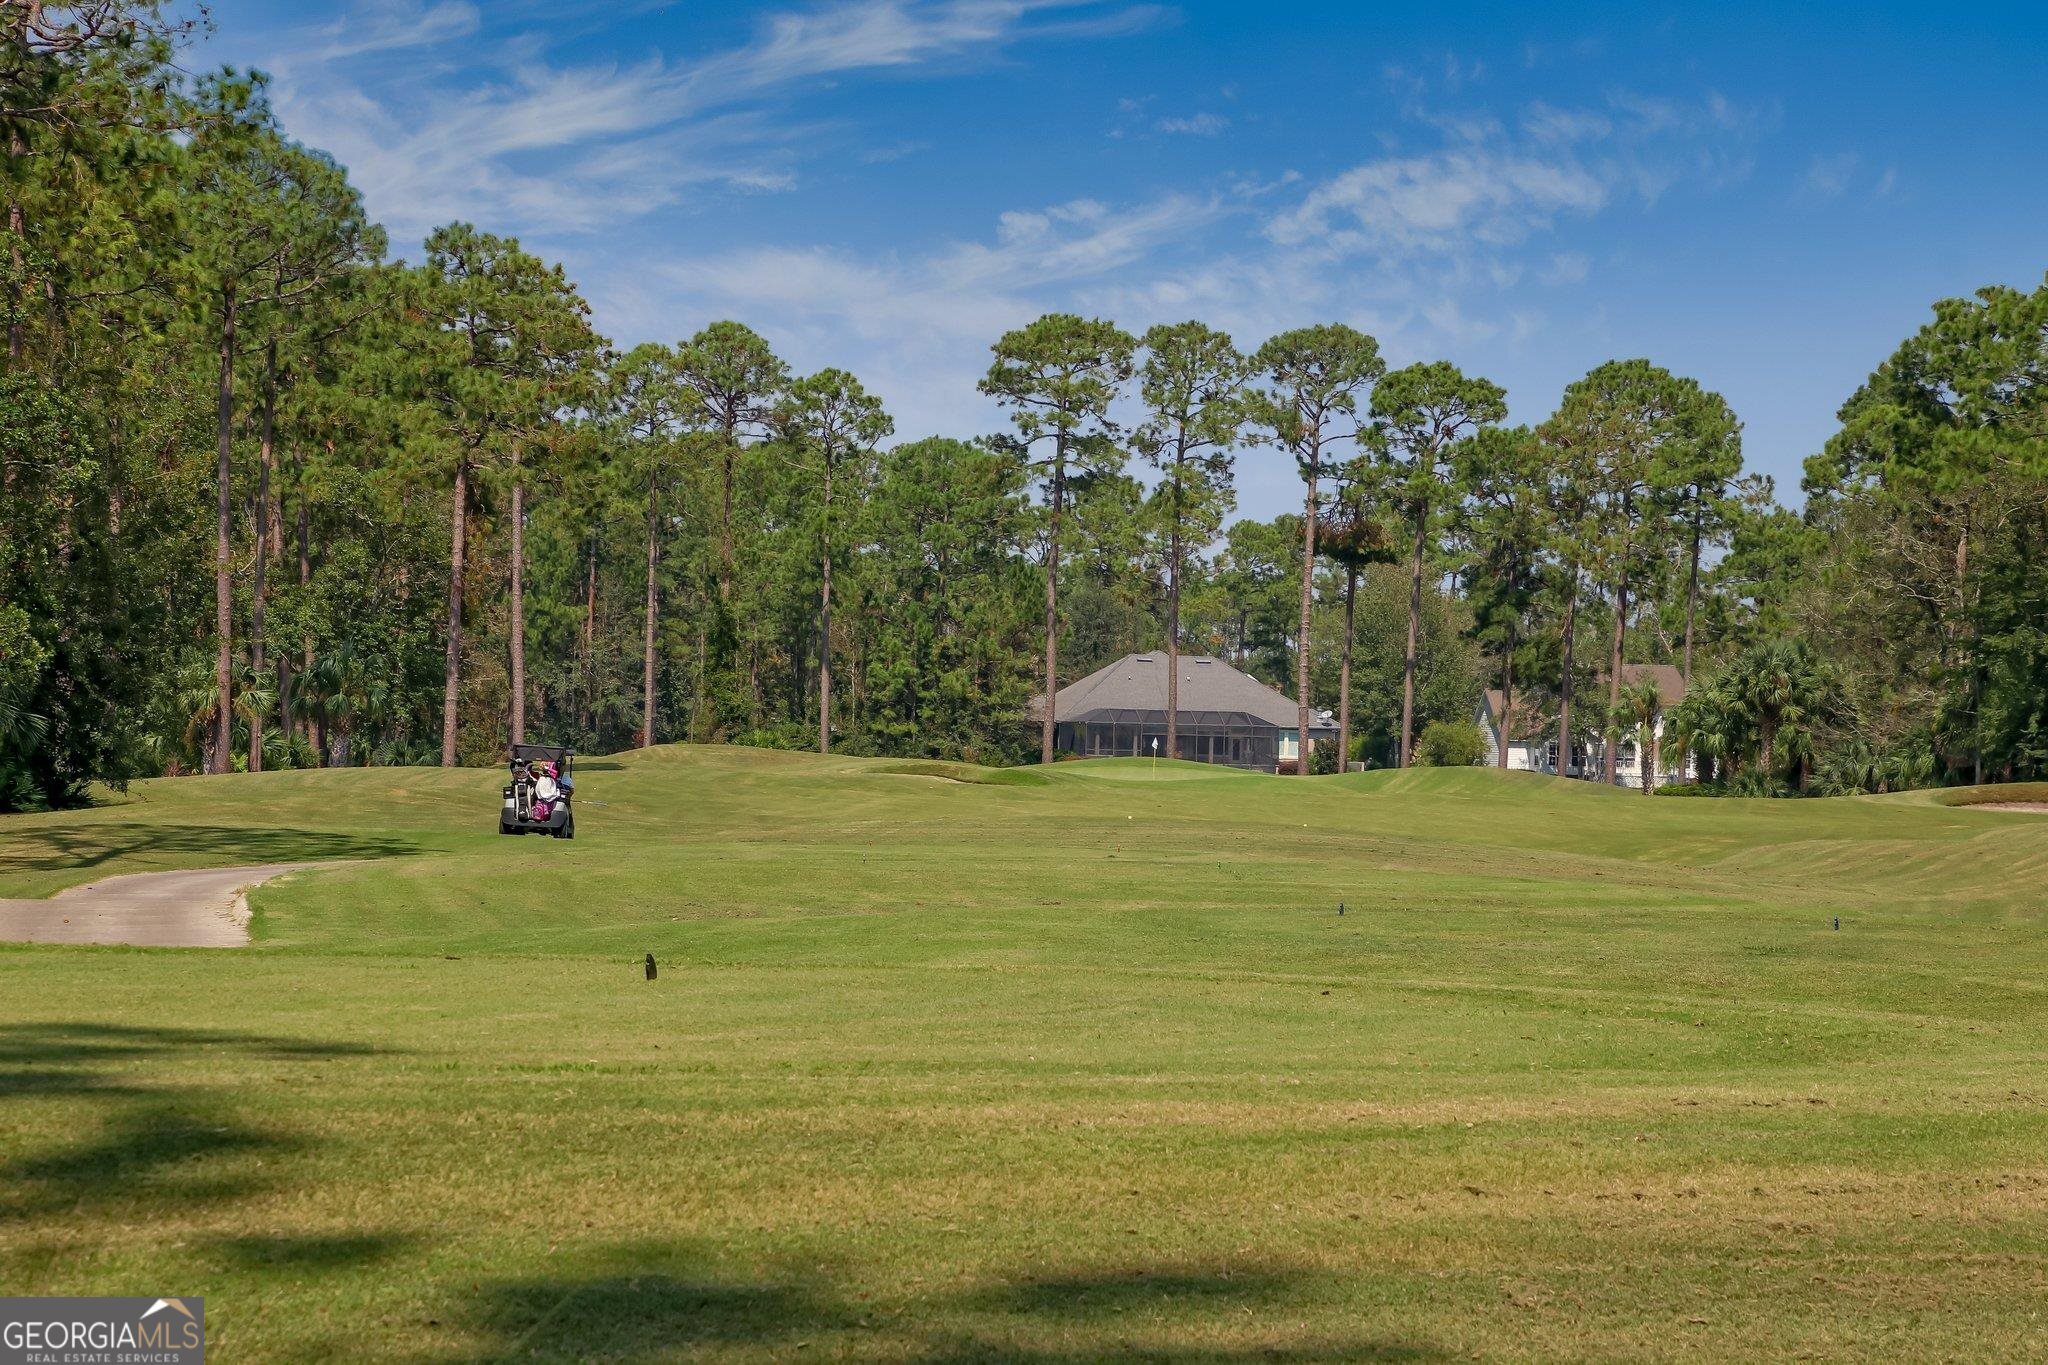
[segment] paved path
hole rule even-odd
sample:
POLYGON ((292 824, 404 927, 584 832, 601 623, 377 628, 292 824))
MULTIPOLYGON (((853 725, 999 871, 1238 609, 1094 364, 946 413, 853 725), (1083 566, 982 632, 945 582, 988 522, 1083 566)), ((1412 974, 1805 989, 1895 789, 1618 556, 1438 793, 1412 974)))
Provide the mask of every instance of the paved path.
POLYGON ((45 900, 0 900, 0 941, 196 947, 227 947, 247 945, 249 913, 244 892, 257 884, 319 863, 282 863, 278 864, 120 875, 67 889, 45 900))

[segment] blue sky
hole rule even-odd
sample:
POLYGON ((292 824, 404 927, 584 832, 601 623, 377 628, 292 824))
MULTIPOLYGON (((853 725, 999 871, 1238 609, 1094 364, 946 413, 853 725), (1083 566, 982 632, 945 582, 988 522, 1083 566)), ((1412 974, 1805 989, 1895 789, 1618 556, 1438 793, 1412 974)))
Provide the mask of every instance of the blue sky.
MULTIPOLYGON (((217 31, 188 62, 265 68, 289 131, 344 161, 405 256, 434 224, 466 218, 566 264, 616 341, 675 340, 722 315, 750 322, 798 367, 846 366, 885 396, 902 437, 987 432, 1000 419, 973 391, 995 335, 1050 308, 1109 315, 1131 329, 1193 316, 1227 328, 1248 348, 1278 329, 1338 318, 1374 333, 1393 364, 1444 357, 1506 385, 1515 420, 1541 420, 1565 383, 1608 358, 1644 355, 1726 394, 1746 423, 1747 456, 1796 500, 1799 463, 1826 438, 1837 406, 1940 297, 1999 282, 2032 287, 2048 269, 2048 85, 2039 72, 2048 6, 1754 5, 1589 7, 1009 0, 878 0, 757 6, 665 0, 213 0, 217 31)), ((1291 465, 1256 450, 1240 461, 1241 510, 1268 517, 1299 499, 1291 465)))

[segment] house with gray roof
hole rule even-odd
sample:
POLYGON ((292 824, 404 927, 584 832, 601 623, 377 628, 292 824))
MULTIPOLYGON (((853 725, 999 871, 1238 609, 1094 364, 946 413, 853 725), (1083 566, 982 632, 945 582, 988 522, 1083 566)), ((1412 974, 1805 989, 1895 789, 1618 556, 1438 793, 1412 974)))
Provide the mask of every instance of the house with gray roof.
MULTIPOLYGON (((1272 772, 1299 759, 1298 708, 1294 700, 1215 657, 1183 654, 1179 658, 1177 740, 1180 759, 1272 772)), ((1165 756, 1167 705, 1167 657, 1164 651, 1128 655, 1059 690, 1055 697, 1056 749, 1084 757, 1165 756)), ((1327 711, 1311 715, 1310 747, 1336 739, 1336 726, 1327 711)))

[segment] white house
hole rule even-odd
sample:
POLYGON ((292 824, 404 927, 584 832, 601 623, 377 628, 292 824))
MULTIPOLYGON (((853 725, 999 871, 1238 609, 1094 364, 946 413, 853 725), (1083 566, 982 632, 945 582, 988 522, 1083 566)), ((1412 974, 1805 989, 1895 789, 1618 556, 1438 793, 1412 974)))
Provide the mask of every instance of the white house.
MULTIPOLYGON (((1606 741, 1591 728, 1575 725, 1570 762, 1560 769, 1557 739, 1557 715, 1553 704, 1538 704, 1518 695, 1510 706, 1500 690, 1488 689, 1482 696, 1475 719, 1487 741, 1486 764, 1497 766, 1504 746, 1509 769, 1594 778, 1605 776, 1606 741)), ((1681 761, 1662 743, 1668 710, 1683 700, 1687 690, 1683 675, 1672 665, 1636 665, 1621 668, 1624 688, 1647 678, 1655 683, 1663 706, 1653 724, 1654 744, 1662 769, 1654 774, 1653 786, 1693 780, 1697 773, 1689 755, 1681 761)), ((1616 785, 1641 787, 1644 764, 1652 757, 1641 753, 1632 734, 1617 747, 1616 785)))

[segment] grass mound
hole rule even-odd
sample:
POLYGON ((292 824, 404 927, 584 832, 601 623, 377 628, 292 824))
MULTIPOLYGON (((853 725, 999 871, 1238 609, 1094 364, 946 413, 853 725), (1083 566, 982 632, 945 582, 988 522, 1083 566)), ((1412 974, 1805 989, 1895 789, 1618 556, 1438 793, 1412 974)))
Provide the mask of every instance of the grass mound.
POLYGON ((1069 760, 1060 762, 1051 771, 1063 777, 1084 777, 1123 782, 1178 781, 1205 780, 1224 781, 1269 778, 1274 775, 1240 770, 1218 765, 1175 759, 1135 757, 1118 757, 1069 760))
POLYGON ((934 760, 891 761, 876 764, 866 770, 877 774, 927 777, 966 784, 1000 786, 1043 786, 1047 779, 1041 772, 1024 768, 989 768, 963 763, 934 760))
POLYGON ((1976 787, 1941 789, 1934 791, 1932 799, 1938 804, 1953 807, 1963 807, 2005 804, 2048 804, 2048 782, 2023 783, 1991 784, 1976 787))

